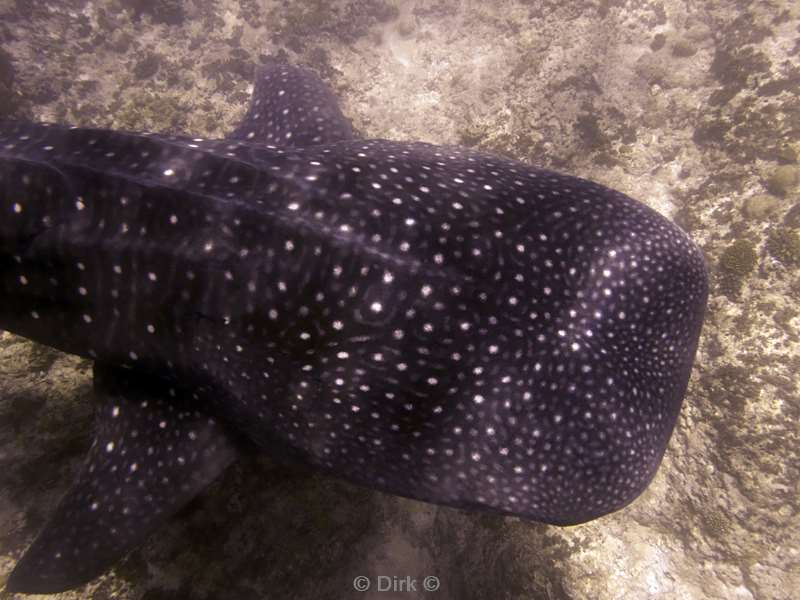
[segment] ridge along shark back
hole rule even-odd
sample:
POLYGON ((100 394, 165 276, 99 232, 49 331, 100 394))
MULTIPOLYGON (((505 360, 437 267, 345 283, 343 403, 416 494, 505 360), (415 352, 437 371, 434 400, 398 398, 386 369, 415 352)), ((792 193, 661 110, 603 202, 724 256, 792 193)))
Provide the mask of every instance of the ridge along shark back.
POLYGON ((311 71, 273 62, 259 69, 251 105, 241 125, 224 141, 17 122, 0 122, 0 328, 94 361, 95 438, 80 476, 7 580, 8 591, 48 593, 75 587, 103 573, 210 483, 243 450, 279 453, 360 485, 428 502, 560 525, 580 523, 622 508, 646 489, 662 458, 684 396, 702 324, 708 282, 702 254, 683 231, 641 203, 595 183, 467 149, 356 138, 331 93, 311 71))

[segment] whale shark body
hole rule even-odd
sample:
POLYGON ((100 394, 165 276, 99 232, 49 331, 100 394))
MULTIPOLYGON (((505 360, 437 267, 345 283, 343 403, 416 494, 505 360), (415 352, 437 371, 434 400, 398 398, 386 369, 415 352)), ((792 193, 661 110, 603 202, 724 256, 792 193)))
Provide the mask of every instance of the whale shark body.
POLYGON ((223 141, 18 122, 0 122, 0 328, 94 361, 95 438, 80 476, 7 580, 7 590, 50 593, 80 585, 104 572, 211 482, 239 453, 258 450, 293 459, 370 488, 442 505, 500 513, 558 525, 581 523, 626 506, 646 488, 660 463, 683 400, 699 337, 708 290, 703 255, 682 230, 643 204, 599 184, 468 149, 381 140, 356 140, 333 95, 312 71, 273 62, 259 69, 251 105, 241 125, 223 141))

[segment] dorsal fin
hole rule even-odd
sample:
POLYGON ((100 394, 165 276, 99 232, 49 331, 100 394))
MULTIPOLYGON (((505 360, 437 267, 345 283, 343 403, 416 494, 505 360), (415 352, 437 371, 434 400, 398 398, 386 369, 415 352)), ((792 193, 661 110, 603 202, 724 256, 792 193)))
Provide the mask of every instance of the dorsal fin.
POLYGON ((256 69, 255 85, 249 109, 239 126, 228 135, 228 139, 249 141, 278 146, 293 147, 302 147, 333 143, 353 139, 352 126, 339 109, 336 99, 331 91, 316 74, 309 70, 276 62, 271 62, 256 69))

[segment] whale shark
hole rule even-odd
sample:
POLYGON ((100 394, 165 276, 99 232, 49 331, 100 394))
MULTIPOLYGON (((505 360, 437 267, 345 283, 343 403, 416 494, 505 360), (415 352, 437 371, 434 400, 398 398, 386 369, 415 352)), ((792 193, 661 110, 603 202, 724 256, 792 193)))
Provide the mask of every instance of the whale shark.
POLYGON ((270 61, 258 68, 251 103, 241 123, 224 139, 75 127, 50 123, 0 121, 0 329, 93 361, 94 441, 77 479, 12 572, 5 588, 22 593, 53 593, 81 585, 104 573, 200 492, 242 453, 264 452, 376 490, 449 507, 506 515, 554 525, 579 524, 621 509, 641 494, 658 471, 683 401, 700 335, 707 296, 707 272, 702 253, 685 232, 645 204, 597 183, 467 148, 356 137, 329 87, 307 68, 270 61))

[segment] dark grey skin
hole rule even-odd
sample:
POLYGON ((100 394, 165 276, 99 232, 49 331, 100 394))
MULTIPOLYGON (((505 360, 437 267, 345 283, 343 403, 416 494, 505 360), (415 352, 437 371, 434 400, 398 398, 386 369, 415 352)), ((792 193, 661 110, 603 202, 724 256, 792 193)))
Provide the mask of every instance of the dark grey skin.
POLYGON ((55 592, 82 584, 101 574, 204 488, 241 452, 257 449, 294 459, 368 487, 433 503, 511 515, 557 525, 580 523, 622 508, 643 492, 657 470, 681 407, 702 324, 708 282, 702 254, 683 231, 641 203, 595 183, 461 148, 354 138, 330 91, 309 71, 273 63, 259 70, 253 102, 240 128, 220 141, 10 122, 0 123, 0 328, 95 361, 96 439, 80 477, 13 572, 6 588, 21 592, 55 592))

